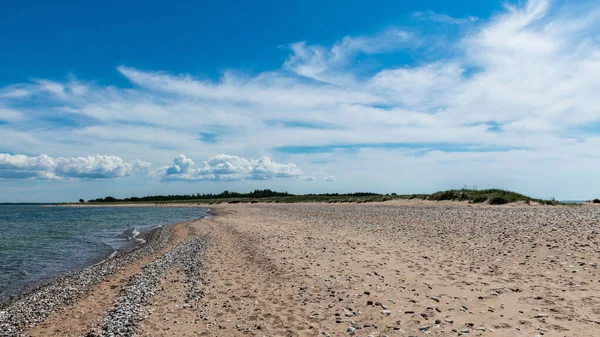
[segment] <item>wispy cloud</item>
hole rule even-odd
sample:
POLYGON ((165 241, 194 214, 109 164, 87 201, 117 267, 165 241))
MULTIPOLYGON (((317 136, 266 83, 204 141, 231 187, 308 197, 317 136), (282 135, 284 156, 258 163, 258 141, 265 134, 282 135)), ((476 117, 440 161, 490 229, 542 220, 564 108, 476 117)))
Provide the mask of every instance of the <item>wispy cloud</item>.
POLYGON ((330 48, 326 48, 322 46, 309 45, 305 42, 298 42, 291 45, 292 54, 284 64, 284 68, 289 70, 301 76, 309 78, 321 82, 341 85, 354 83, 355 80, 353 75, 345 71, 346 67, 351 64, 357 54, 376 54, 389 52, 408 47, 413 37, 411 33, 397 29, 388 29, 382 33, 373 36, 345 37, 330 48))
POLYGON ((449 24, 460 25, 468 24, 477 22, 480 19, 474 16, 469 16, 462 18, 457 18, 444 14, 437 13, 432 11, 428 11, 424 12, 419 11, 412 14, 417 18, 428 20, 436 22, 449 24))
MULTIPOLYGON (((0 150, 13 153, 48 153, 54 156, 84 157, 90 153, 111 153, 116 148, 123 160, 132 161, 138 158, 158 166, 172 160, 174 153, 184 153, 193 158, 211 158, 220 153, 235 153, 241 157, 221 159, 187 167, 174 162, 168 179, 229 179, 228 175, 215 173, 220 162, 238 167, 254 167, 256 158, 268 157, 271 164, 293 171, 291 167, 276 163, 290 161, 308 171, 325 170, 335 175, 338 183, 346 177, 348 184, 355 183, 348 172, 368 167, 374 177, 397 171, 382 154, 382 163, 370 161, 369 153, 401 153, 404 161, 393 165, 428 165, 441 171, 448 167, 449 153, 455 158, 482 158, 474 164, 483 171, 492 155, 502 154, 499 158, 507 165, 515 161, 530 161, 532 168, 539 161, 559 172, 574 172, 558 154, 600 166, 596 153, 600 134, 581 129, 600 122, 598 111, 600 84, 600 48, 597 37, 600 6, 590 2, 586 12, 567 4, 552 8, 549 1, 531 0, 523 4, 507 6, 504 12, 484 20, 470 17, 456 18, 432 12, 421 12, 417 17, 450 24, 463 24, 459 39, 451 39, 450 53, 439 57, 430 55, 402 64, 381 62, 377 70, 367 75, 357 70, 363 59, 415 49, 426 38, 406 27, 390 28, 378 34, 344 37, 329 47, 301 41, 290 44, 290 55, 278 69, 250 75, 227 70, 220 79, 204 80, 185 74, 140 70, 133 65, 118 67, 117 71, 133 84, 131 88, 122 88, 71 79, 67 81, 39 80, 0 88, 0 146, 0 150), (48 115, 83 117, 92 122, 56 132, 56 125, 44 121, 48 115), (281 149, 320 149, 334 146, 357 149, 342 153, 332 162, 332 150, 310 154, 305 151, 277 151, 281 149), (228 131, 226 136, 211 138, 216 129, 228 131), (386 147, 385 144, 414 144, 406 147, 386 147)), ((251 171, 239 170, 237 178, 253 179, 251 171)), ((274 177, 279 171, 266 171, 274 177)))

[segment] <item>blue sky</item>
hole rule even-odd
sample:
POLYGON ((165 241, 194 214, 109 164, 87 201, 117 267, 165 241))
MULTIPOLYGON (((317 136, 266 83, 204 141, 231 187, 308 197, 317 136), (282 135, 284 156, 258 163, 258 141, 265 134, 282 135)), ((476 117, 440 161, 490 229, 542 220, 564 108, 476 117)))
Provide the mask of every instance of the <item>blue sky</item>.
MULTIPOLYGON (((100 83, 124 85, 128 84, 114 69, 120 65, 130 65, 140 69, 157 70, 196 75, 202 78, 218 78, 226 68, 252 73, 279 68, 289 54, 287 46, 292 42, 307 41, 313 44, 329 45, 348 35, 375 34, 390 27, 403 26, 426 30, 437 29, 412 17, 415 12, 429 10, 455 16, 468 15, 486 17, 503 8, 500 2, 455 1, 451 5, 443 1, 371 1, 368 6, 361 0, 339 1, 190 1, 177 1, 166 5, 164 1, 133 1, 86 3, 79 1, 9 1, 3 3, 0 18, 3 45, 11 48, 2 48, 2 77, 0 83, 5 85, 28 80, 32 77, 60 79, 70 75, 100 83)), ((436 27, 444 30, 449 27, 436 27)))
POLYGON ((101 3, 22 1, 11 1, 0 4, 0 166, 0 201, 60 201, 94 197, 208 192, 270 188, 298 193, 363 191, 417 193, 467 186, 508 188, 536 196, 569 199, 589 199, 600 193, 600 141, 598 99, 600 84, 600 5, 592 1, 569 2, 545 0, 521 1, 410 1, 301 1, 211 2, 105 1, 101 3))

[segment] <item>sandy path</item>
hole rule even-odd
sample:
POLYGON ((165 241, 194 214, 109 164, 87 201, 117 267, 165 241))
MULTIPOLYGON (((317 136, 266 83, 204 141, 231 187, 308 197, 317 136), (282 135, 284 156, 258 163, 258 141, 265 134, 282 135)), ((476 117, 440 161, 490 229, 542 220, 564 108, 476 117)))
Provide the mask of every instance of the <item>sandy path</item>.
MULTIPOLYGON (((202 235, 209 234, 211 242, 210 247, 205 256, 206 275, 203 302, 190 306, 185 303, 187 288, 181 280, 184 276, 178 272, 172 272, 163 282, 164 290, 153 297, 150 317, 142 323, 142 328, 137 331, 140 336, 193 335, 220 335, 227 334, 240 335, 246 330, 269 330, 274 336, 283 336, 290 330, 284 316, 281 312, 285 306, 287 292, 276 287, 284 282, 283 272, 264 255, 259 248, 261 237, 247 232, 239 232, 231 222, 225 209, 217 218, 204 219, 195 226, 195 232, 202 235), (232 323, 234 330, 227 331, 232 323), (214 321, 209 315, 214 313, 214 321)), ((297 331, 307 327, 301 326, 295 326, 297 331)))
POLYGON ((24 336, 79 336, 85 333, 91 329, 97 328, 102 325, 104 315, 108 309, 112 306, 123 286, 126 285, 130 278, 140 272, 143 266, 149 262, 160 256, 177 244, 189 237, 190 231, 188 224, 184 223, 180 223, 173 226, 173 239, 169 246, 155 253, 148 257, 128 264, 99 284, 93 287, 73 305, 62 308, 50 314, 43 322, 28 330, 24 331, 24 336))
POLYGON ((153 298, 152 315, 143 323, 138 335, 271 336, 345 336, 424 335, 455 336, 459 334, 501 336, 600 336, 600 278, 598 272, 600 252, 600 208, 582 207, 494 207, 447 203, 437 204, 422 202, 392 202, 381 204, 354 204, 236 205, 216 206, 223 213, 219 217, 196 222, 195 231, 211 236, 211 247, 206 253, 204 303, 191 306, 183 301, 186 291, 178 273, 172 273, 163 280, 164 290, 153 298))

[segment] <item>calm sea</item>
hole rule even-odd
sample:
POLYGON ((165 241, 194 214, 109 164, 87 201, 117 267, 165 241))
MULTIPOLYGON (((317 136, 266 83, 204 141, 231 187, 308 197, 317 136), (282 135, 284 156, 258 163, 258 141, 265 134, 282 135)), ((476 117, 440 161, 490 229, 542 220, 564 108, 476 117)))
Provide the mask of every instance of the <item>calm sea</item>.
POLYGON ((0 206, 0 302, 6 301, 12 296, 18 295, 35 285, 58 275, 78 270, 104 259, 116 251, 131 250, 140 240, 137 234, 162 225, 204 217, 207 210, 200 208, 104 207, 11 206, 0 206))

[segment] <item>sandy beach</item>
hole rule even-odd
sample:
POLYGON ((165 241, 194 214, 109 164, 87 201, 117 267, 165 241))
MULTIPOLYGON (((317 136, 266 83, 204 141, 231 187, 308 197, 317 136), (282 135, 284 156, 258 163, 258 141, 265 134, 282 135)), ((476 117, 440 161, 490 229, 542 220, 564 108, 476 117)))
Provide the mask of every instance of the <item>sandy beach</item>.
MULTIPOLYGON (((15 315, 15 306, 24 310, 36 310, 18 301, 0 311, 0 332, 6 335, 41 336, 101 336, 122 335, 155 336, 449 336, 600 336, 600 207, 589 205, 582 206, 474 205, 452 202, 392 201, 381 203, 356 204, 227 204, 206 206, 214 210, 213 217, 172 225, 162 244, 136 258, 131 258, 106 271, 106 275, 77 293, 69 303, 54 306, 36 321, 15 315)), ((22 300, 32 304, 46 299, 25 296, 22 300)))

